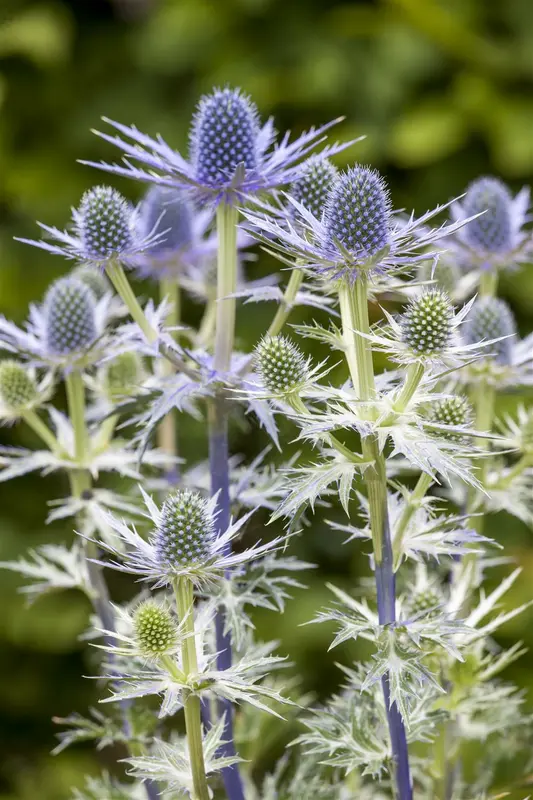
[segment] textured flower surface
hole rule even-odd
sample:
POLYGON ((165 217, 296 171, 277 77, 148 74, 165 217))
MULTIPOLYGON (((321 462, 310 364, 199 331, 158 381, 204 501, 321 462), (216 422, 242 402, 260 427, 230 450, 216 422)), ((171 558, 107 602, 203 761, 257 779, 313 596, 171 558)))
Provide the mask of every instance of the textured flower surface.
POLYGON ((463 327, 463 337, 467 343, 495 340, 487 350, 487 355, 503 366, 511 363, 513 346, 513 339, 516 335, 516 324, 511 310, 507 303, 499 298, 488 297, 478 299, 474 304, 463 327))
POLYGON ((269 251, 291 266, 297 265, 326 278, 354 281, 362 271, 376 278, 383 273, 393 274, 414 268, 418 263, 437 259, 437 253, 430 250, 439 240, 453 233, 466 223, 466 219, 433 229, 426 224, 451 204, 437 207, 416 219, 413 214, 406 220, 398 220, 392 215, 388 190, 384 181, 375 170, 362 166, 356 166, 339 175, 333 183, 326 200, 324 213, 318 218, 311 211, 289 194, 289 212, 260 202, 255 208, 241 210, 247 221, 245 229, 269 251))
POLYGON ((141 652, 148 657, 160 656, 174 649, 177 641, 177 625, 169 610, 152 600, 146 600, 136 609, 134 617, 134 628, 141 652))
MULTIPOLYGON (((249 98, 237 89, 224 88, 215 90, 201 99, 193 122, 190 144, 191 157, 189 161, 159 137, 154 139, 131 127, 105 119, 120 135, 97 134, 124 152, 124 165, 88 162, 83 162, 112 173, 180 189, 187 189, 198 201, 211 204, 239 199, 294 182, 300 175, 302 161, 316 145, 323 141, 325 132, 341 120, 335 120, 303 134, 291 143, 287 133, 276 146, 272 120, 260 125, 255 107, 249 98)), ((328 146, 321 152, 324 157, 335 154, 349 146, 352 142, 328 146)))
MULTIPOLYGON (((140 237, 144 238, 161 231, 161 237, 135 258, 135 268, 142 277, 160 278, 164 276, 183 276, 189 272, 197 270, 204 274, 216 258, 217 236, 212 230, 213 214, 211 209, 197 209, 187 196, 185 190, 156 185, 149 188, 139 206, 137 228, 140 237)), ((241 235, 239 245, 244 243, 241 235)))
POLYGON ((106 515, 107 522, 117 535, 116 547, 105 545, 107 549, 115 559, 105 564, 118 570, 135 574, 157 586, 162 586, 181 576, 189 578, 200 585, 207 585, 220 579, 226 569, 246 563, 279 548, 282 539, 277 538, 263 545, 257 544, 244 551, 231 553, 226 546, 236 538, 253 512, 245 515, 235 523, 231 522, 228 528, 217 539, 212 539, 212 534, 217 500, 216 495, 206 502, 193 493, 186 492, 179 502, 172 500, 160 509, 140 486, 147 509, 147 518, 153 523, 155 530, 148 540, 140 536, 135 529, 111 515, 106 515))
POLYGON ((533 236, 524 228, 530 218, 528 213, 530 201, 529 189, 524 187, 514 198, 506 185, 495 177, 482 177, 472 182, 467 189, 465 196, 459 201, 454 202, 451 208, 452 219, 456 222, 480 215, 460 229, 450 243, 463 269, 487 269, 510 268, 528 260, 533 252, 533 236))
POLYGON ((22 329, 4 317, 0 317, 0 348, 19 355, 23 359, 37 366, 65 367, 74 364, 94 364, 105 348, 109 340, 105 331, 110 315, 111 294, 107 294, 97 301, 91 289, 76 277, 67 277, 56 280, 50 287, 41 306, 30 306, 29 317, 26 327, 22 329))
POLYGON ((189 567, 196 565, 200 566, 210 560, 215 536, 214 516, 208 502, 198 493, 185 490, 171 494, 165 501, 161 511, 161 521, 156 534, 156 548, 160 563, 170 568, 189 567))
POLYGON ((264 338, 257 347, 255 353, 255 362, 263 384, 268 391, 277 394, 286 394, 297 390, 306 380, 309 374, 308 363, 305 357, 296 345, 286 338, 281 336, 264 338))
POLYGON ((439 290, 429 290, 411 302, 401 319, 402 339, 414 353, 429 355, 442 352, 450 345, 453 334, 453 320, 454 316, 453 307, 449 298, 445 293, 439 290))
POLYGON ((36 246, 53 254, 95 265, 103 265, 111 259, 117 259, 126 264, 131 264, 136 256, 165 239, 166 232, 157 221, 153 229, 143 235, 139 233, 137 221, 138 213, 121 194, 109 186, 97 186, 83 194, 79 208, 73 211, 73 233, 38 223, 50 240, 32 240, 19 238, 17 241, 36 246))
POLYGON ((431 421, 444 428, 443 433, 453 439, 460 441, 462 435, 456 431, 457 427, 461 428, 465 428, 473 424, 474 418, 473 409, 471 404, 467 398, 461 395, 454 395, 449 397, 436 400, 432 403, 429 412, 429 417, 431 421), (449 428, 449 433, 445 430, 449 428))
POLYGON ((123 352, 103 365, 99 376, 100 380, 99 382, 108 398, 112 401, 135 394, 140 389, 144 376, 143 362, 139 355, 135 352, 123 352))
POLYGON ((337 170, 332 163, 321 155, 310 156, 303 165, 299 178, 290 185, 289 194, 299 203, 311 212, 316 218, 320 219, 324 211, 325 204, 333 183, 337 176, 337 170))
POLYGON ((72 270, 71 277, 75 278, 85 283, 93 292, 98 301, 107 293, 111 291, 111 285, 105 274, 100 271, 97 267, 90 264, 82 264, 72 270))
POLYGON ((16 361, 12 360, 5 360, 0 363, 0 401, 10 412, 19 412, 32 407, 37 399, 38 395, 38 390, 34 377, 27 367, 16 361))
POLYGON ((62 356, 86 350, 91 346, 97 337, 96 316, 95 312, 96 306, 94 294, 84 282, 71 277, 56 280, 51 286, 44 300, 45 332, 47 349, 53 355, 62 356))

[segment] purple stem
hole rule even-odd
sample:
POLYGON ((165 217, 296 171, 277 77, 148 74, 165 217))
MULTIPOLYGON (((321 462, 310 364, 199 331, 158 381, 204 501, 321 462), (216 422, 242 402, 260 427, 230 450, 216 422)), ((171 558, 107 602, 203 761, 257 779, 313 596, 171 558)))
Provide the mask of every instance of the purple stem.
MULTIPOLYGON (((395 761, 396 783, 399 800, 413 800, 412 787, 409 764, 407 739, 404 724, 396 703, 390 703, 390 692, 389 675, 385 674, 382 679, 382 685, 387 713, 393 755, 395 761)), ((376 565, 375 572, 379 621, 381 625, 393 624, 396 620, 396 612, 395 575, 393 567, 393 555, 388 518, 386 512, 382 541, 382 561, 376 565)))
MULTIPOLYGON (((209 409, 209 457, 212 495, 218 493, 216 527, 217 535, 223 534, 229 525, 231 512, 229 462, 228 425, 227 404, 223 398, 217 397, 212 402, 209 409)), ((222 671, 230 668, 232 664, 231 634, 225 631, 225 616, 223 608, 218 608, 215 620, 217 655, 217 668, 222 671)), ((232 704, 229 700, 221 699, 218 703, 219 716, 224 716, 224 743, 219 750, 222 757, 234 757, 235 751, 233 730, 234 712, 232 704)), ((237 764, 222 769, 224 785, 229 800, 244 800, 244 792, 237 764)), ((228 543, 227 552, 232 546, 228 543)))

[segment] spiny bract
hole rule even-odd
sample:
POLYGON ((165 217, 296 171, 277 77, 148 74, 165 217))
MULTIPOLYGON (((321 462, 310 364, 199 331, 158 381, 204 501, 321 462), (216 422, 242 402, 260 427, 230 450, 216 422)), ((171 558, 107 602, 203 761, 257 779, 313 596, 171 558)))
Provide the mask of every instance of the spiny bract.
POLYGON ((103 382, 107 396, 112 400, 116 399, 122 396, 130 395, 136 392, 142 382, 143 376, 143 367, 141 358, 136 352, 125 352, 120 354, 103 366, 103 382))
POLYGON ((440 290, 436 289, 427 291, 419 297, 411 301, 401 320, 402 339, 416 354, 427 355, 443 352, 450 343, 452 332, 453 308, 448 295, 440 290))
POLYGON ((171 568, 190 567, 203 564, 211 558, 213 544, 215 536, 214 521, 206 501, 200 494, 187 490, 183 490, 169 495, 163 505, 161 513, 161 521, 156 534, 156 549, 160 563, 171 568))
POLYGON ((257 345, 255 353, 255 360, 258 372, 266 389, 275 394, 287 394, 299 387, 306 379, 308 372, 308 366, 305 357, 298 347, 285 337, 278 336, 274 337, 266 337, 257 345))
POLYGON ((340 175, 336 180, 328 196, 324 213, 324 222, 328 244, 334 244, 336 239, 344 247, 362 259, 370 258, 385 247, 389 241, 389 228, 391 208, 388 190, 384 181, 376 171, 370 168, 357 166, 340 175))
MULTIPOLYGON (((473 410, 469 401, 466 397, 459 395, 456 395, 437 400, 432 403, 429 416, 430 420, 440 425, 459 426, 465 427, 471 424, 473 420, 473 410)), ((460 434, 441 432, 448 438, 452 439, 461 438, 460 434)))
POLYGON ((469 344, 496 339, 500 337, 508 337, 488 345, 485 349, 486 355, 502 365, 507 365, 511 362, 513 343, 516 332, 516 325, 513 313, 507 303, 499 298, 491 297, 485 297, 477 300, 474 304, 463 326, 463 338, 469 344))
POLYGON ((312 156, 304 163, 299 178, 291 184, 290 193, 294 199, 300 203, 319 220, 322 216, 327 198, 337 174, 337 170, 328 159, 317 156, 312 156))
POLYGON ((97 260, 101 260, 128 252, 133 243, 132 225, 133 221, 133 209, 126 199, 114 188, 106 186, 97 186, 87 191, 82 198, 77 214, 78 233, 88 258, 97 260))
POLYGON ((143 199, 139 209, 139 221, 140 233, 141 237, 147 237, 156 229, 161 232, 165 231, 163 238, 152 245, 148 250, 148 254, 158 255, 177 251, 190 243, 192 238, 192 222, 193 212, 191 206, 182 191, 168 187, 154 185, 148 190, 143 199))
POLYGON ((134 619, 134 630, 141 652, 147 656, 155 656, 164 654, 175 646, 177 637, 177 627, 169 610, 151 600, 147 600, 140 605, 135 612, 134 619))
POLYGON ((259 129, 257 109, 250 99, 239 90, 226 88, 214 92, 201 98, 194 121, 190 141, 191 154, 195 169, 197 180, 211 186, 228 184, 238 165, 243 164, 246 170, 254 170, 257 165, 257 140, 259 129))
POLYGON ((95 317, 95 298, 93 293, 86 284, 74 277, 65 277, 54 282, 49 289, 44 301, 45 323, 45 331, 47 348, 52 355, 66 355, 86 349, 93 343, 97 336, 95 317))
POLYGON ((466 216, 482 215, 467 224, 464 229, 464 238, 471 248, 491 253, 499 253, 509 251, 512 247, 512 197, 508 189, 502 181, 492 177, 483 177, 472 182, 468 188, 463 203, 463 209, 466 216))
POLYGON ((105 274, 98 268, 89 264, 82 264, 71 271, 71 276, 76 278, 86 284, 93 292, 97 300, 100 300, 105 294, 111 290, 111 286, 105 274))
POLYGON ((33 403, 37 396, 37 388, 35 382, 29 373, 27 368, 18 362, 11 360, 5 360, 0 363, 0 398, 4 405, 10 410, 15 412, 23 409, 33 403))

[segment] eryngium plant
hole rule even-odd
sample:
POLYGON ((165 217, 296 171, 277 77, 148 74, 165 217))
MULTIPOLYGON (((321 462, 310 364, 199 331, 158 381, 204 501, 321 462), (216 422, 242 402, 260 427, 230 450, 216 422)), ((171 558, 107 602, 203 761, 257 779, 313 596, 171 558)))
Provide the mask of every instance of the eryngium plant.
POLYGON ((491 635, 524 607, 496 611, 519 573, 508 574, 492 591, 482 584, 496 560, 482 525, 487 513, 504 510, 533 525, 533 412, 524 406, 513 416, 497 418, 497 394, 531 384, 533 360, 531 337, 518 338, 512 311, 496 294, 499 270, 516 266, 531 249, 525 190, 516 197, 497 179, 479 179, 451 206, 452 222, 430 227, 445 205, 418 217, 396 214, 385 178, 369 167, 355 165, 340 173, 330 160, 345 144, 311 154, 329 125, 276 145, 274 130, 243 92, 225 87, 201 99, 192 122, 188 160, 169 145, 118 123, 105 139, 124 151, 124 164, 99 167, 152 184, 137 208, 110 186, 88 189, 74 214, 70 233, 42 225, 52 241, 31 243, 78 263, 70 274, 52 284, 42 304, 32 307, 25 329, 0 318, 0 414, 5 422, 27 424, 38 438, 34 449, 1 452, 1 481, 31 471, 67 473, 71 493, 54 501, 48 520, 69 519, 76 534, 73 545, 47 545, 6 567, 28 577, 31 597, 66 588, 83 590, 94 605, 87 638, 101 651, 102 712, 67 717, 57 750, 91 738, 98 748, 117 743, 127 747, 126 776, 89 778, 73 798, 176 798, 245 800, 379 798, 459 800, 494 797, 500 761, 512 759, 517 788, 521 780, 516 765, 527 767, 530 723, 521 696, 500 674, 524 651, 496 648, 491 635), (334 623, 333 647, 362 637, 371 649, 370 661, 343 665, 339 691, 319 707, 284 686, 276 644, 254 640, 253 608, 283 611, 302 564, 291 552, 294 537, 316 521, 343 541, 348 559, 355 547, 370 553, 371 585, 330 587, 333 601, 310 621, 334 623), (249 464, 230 456, 229 417, 261 426, 283 455, 287 441, 301 439, 302 452, 274 470, 264 449, 249 464), (249 354, 236 351, 234 344, 238 297, 278 302, 272 321, 249 354), (285 287, 248 282, 238 252, 256 239, 291 272, 285 287), (291 749, 258 783, 260 744, 266 714, 290 729, 291 749), (203 426, 207 416, 206 460, 179 464, 178 441, 181 423, 203 426), (302 304, 337 314, 341 319, 284 329, 294 307, 302 304), (180 326, 181 290, 206 303, 198 331, 180 326), (113 603, 104 579, 103 566, 132 577, 129 601, 113 603), (142 303, 130 283, 130 274, 159 280, 161 304, 142 303), (320 364, 305 352, 307 338, 326 350, 320 364), (66 387, 67 413, 55 408, 56 387, 66 387), (325 523, 335 499, 346 518, 325 523), (388 372, 378 372, 374 352, 388 356, 388 372), (278 521, 276 537, 253 521, 278 521), (184 726, 159 723, 182 715, 184 726), (108 483, 107 471, 122 476, 108 483))

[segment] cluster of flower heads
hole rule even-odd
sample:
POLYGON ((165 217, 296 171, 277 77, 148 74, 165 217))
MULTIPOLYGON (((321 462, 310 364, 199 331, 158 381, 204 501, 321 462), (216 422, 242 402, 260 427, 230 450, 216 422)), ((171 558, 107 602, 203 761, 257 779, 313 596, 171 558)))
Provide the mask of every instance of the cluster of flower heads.
MULTIPOLYGON (((217 494, 207 500, 209 476, 203 464, 185 471, 177 488, 160 477, 126 498, 100 488, 72 498, 52 512, 52 518, 91 516, 91 525, 80 525, 84 545, 68 551, 43 551, 17 567, 46 586, 79 587, 94 599, 91 570, 102 565, 133 575, 149 587, 130 606, 96 610, 110 663, 111 700, 131 701, 148 694, 162 696, 160 716, 175 713, 191 695, 250 703, 255 710, 273 710, 283 699, 264 676, 279 663, 266 646, 250 645, 252 626, 244 605, 282 609, 301 563, 279 555, 290 534, 231 551, 259 504, 294 523, 337 495, 351 524, 330 523, 333 530, 373 544, 379 607, 334 588, 335 605, 317 618, 338 625, 333 646, 361 636, 376 648, 371 664, 347 672, 343 692, 308 718, 288 796, 280 768, 266 785, 265 797, 306 796, 311 785, 325 797, 378 797, 370 780, 388 772, 400 800, 411 800, 412 788, 406 763, 408 746, 432 749, 443 724, 441 682, 457 688, 458 708, 447 707, 455 736, 481 739, 499 729, 493 718, 505 700, 519 718, 518 701, 489 680, 514 657, 496 654, 489 634, 518 610, 486 621, 513 577, 487 597, 477 598, 487 543, 476 514, 506 508, 531 523, 533 417, 527 408, 501 423, 493 452, 486 442, 493 420, 480 417, 479 408, 491 408, 492 392, 533 383, 533 335, 520 340, 510 306, 490 293, 454 308, 456 274, 485 273, 516 266, 533 252, 527 221, 528 192, 514 196, 498 179, 474 180, 463 197, 416 218, 394 213, 387 183, 375 170, 358 164, 341 173, 329 159, 350 143, 311 152, 334 122, 278 144, 271 120, 262 125, 256 107, 242 91, 224 88, 202 98, 192 123, 188 160, 162 140, 112 121, 116 134, 98 134, 124 152, 123 164, 95 166, 151 184, 136 208, 112 187, 98 186, 86 192, 74 213, 71 233, 42 225, 50 240, 30 243, 79 263, 69 275, 54 282, 24 330, 0 318, 0 344, 11 356, 0 363, 0 418, 26 420, 42 435, 43 423, 35 413, 50 397, 50 377, 39 378, 39 370, 79 375, 94 397, 86 416, 88 451, 83 462, 73 460, 74 424, 52 408, 52 458, 34 457, 32 469, 66 468, 77 475, 110 468, 139 479, 138 454, 113 439, 116 417, 132 405, 146 464, 173 468, 143 449, 154 426, 172 409, 198 417, 199 403, 217 398, 221 381, 209 352, 175 347, 180 359, 162 379, 152 367, 163 350, 138 348, 136 324, 117 324, 124 310, 113 306, 110 268, 116 263, 151 277, 210 283, 218 244, 214 211, 221 204, 237 206, 246 221, 236 238, 239 248, 256 239, 293 271, 281 309, 287 318, 305 275, 318 288, 311 304, 326 306, 339 293, 342 326, 299 325, 295 332, 325 344, 349 361, 352 384, 324 385, 325 365, 316 366, 275 324, 250 355, 233 354, 228 380, 235 404, 246 402, 279 447, 276 417, 283 410, 317 454, 311 465, 289 461, 279 473, 263 466, 264 453, 243 470, 228 462, 230 501, 253 511, 223 523, 217 494), (386 353, 395 369, 370 378, 363 400, 360 391, 365 358, 372 351, 386 353), (367 298, 408 301, 402 309, 383 309, 384 321, 366 328, 367 298), (237 659, 222 669, 218 661, 220 628, 239 645, 237 659), (437 490, 461 511, 445 513, 438 495, 427 494, 433 483, 450 484, 437 490), (385 585, 392 611, 385 626, 380 605, 385 585), (483 700, 465 691, 461 681, 478 681, 483 700), (429 223, 449 207, 451 220, 434 229, 429 223), (383 528, 377 537, 373 515, 378 495, 383 528), (212 620, 215 606, 226 610, 225 628, 212 620), (451 572, 443 581, 439 561, 446 559, 451 572), (191 600, 184 614, 180 604, 190 588, 191 600), (395 596, 396 574, 401 568, 401 591, 395 596), (409 488, 413 473, 420 473, 415 489, 409 488), (479 570, 463 555, 481 559, 479 570), (196 652, 187 672, 191 642, 196 652), (360 488, 370 475, 366 496, 360 488), (274 574, 285 567, 290 577, 274 574)), ((194 793, 190 745, 158 741, 143 756, 130 758, 136 790, 155 776, 168 791, 194 793)), ((207 772, 230 767, 223 720, 202 739, 207 772)), ((435 782, 420 757, 415 779, 435 797, 435 782)), ((10 475, 21 474, 20 464, 9 462, 10 475)), ((159 308, 151 319, 164 320, 165 308, 159 308)), ((9 461, 0 451, 0 467, 9 461)))

